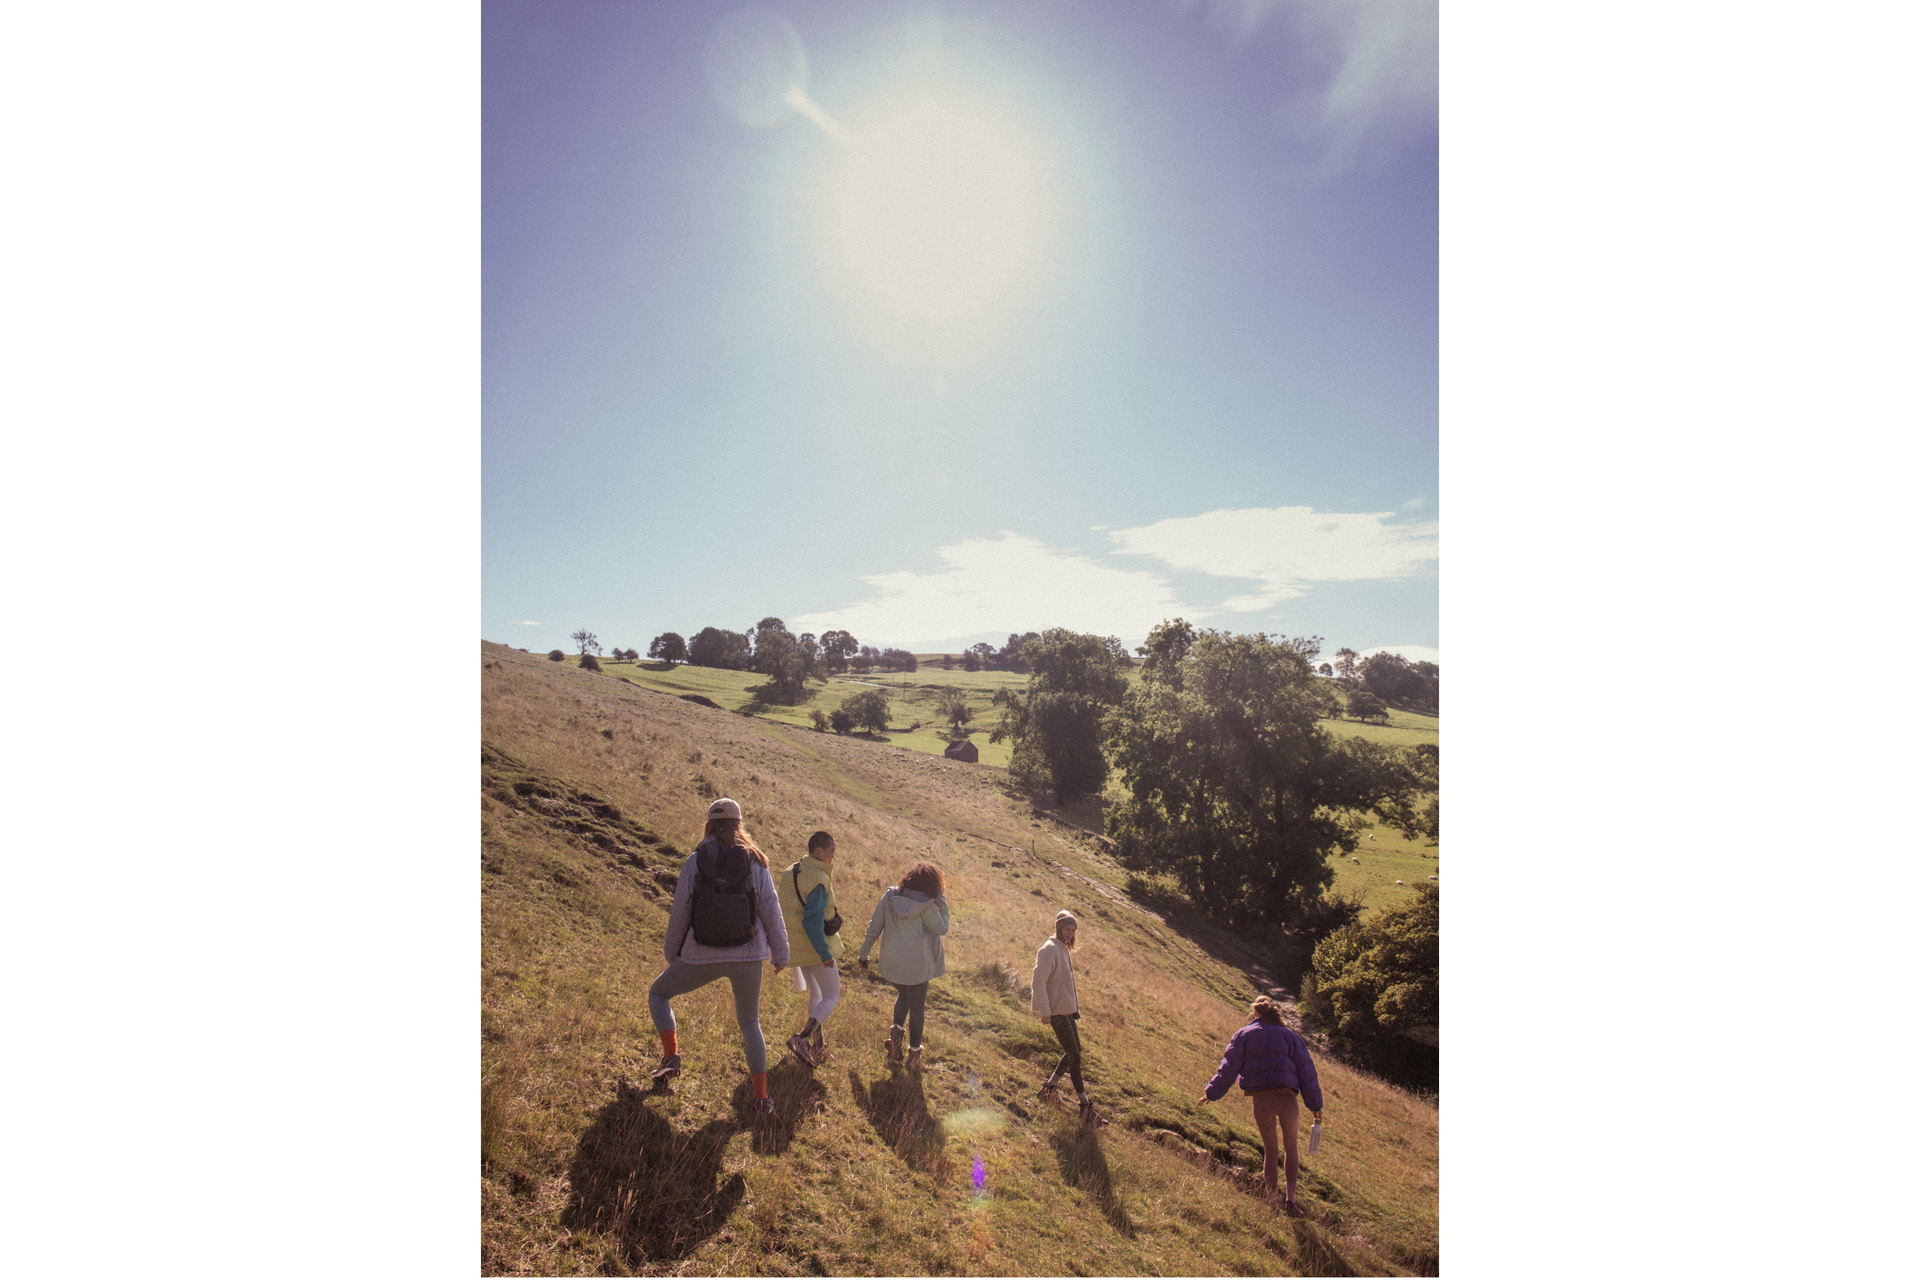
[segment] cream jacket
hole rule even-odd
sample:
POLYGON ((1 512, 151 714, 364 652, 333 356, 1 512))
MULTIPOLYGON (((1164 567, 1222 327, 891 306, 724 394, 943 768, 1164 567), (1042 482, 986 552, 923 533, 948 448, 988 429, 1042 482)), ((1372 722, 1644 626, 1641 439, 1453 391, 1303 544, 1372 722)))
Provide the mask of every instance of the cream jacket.
POLYGON ((1056 938, 1050 938, 1038 949, 1032 984, 1031 1009, 1043 1017, 1072 1014, 1078 1011, 1071 956, 1067 948, 1056 938))

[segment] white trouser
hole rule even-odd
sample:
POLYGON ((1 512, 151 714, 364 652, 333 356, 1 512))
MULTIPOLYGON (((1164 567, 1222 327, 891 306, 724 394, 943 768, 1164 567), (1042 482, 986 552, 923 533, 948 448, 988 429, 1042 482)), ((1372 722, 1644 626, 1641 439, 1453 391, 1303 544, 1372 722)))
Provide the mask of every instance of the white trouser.
POLYGON ((824 964, 797 967, 796 971, 801 979, 808 998, 808 1017, 823 1025, 839 1001, 841 989, 838 967, 824 964))

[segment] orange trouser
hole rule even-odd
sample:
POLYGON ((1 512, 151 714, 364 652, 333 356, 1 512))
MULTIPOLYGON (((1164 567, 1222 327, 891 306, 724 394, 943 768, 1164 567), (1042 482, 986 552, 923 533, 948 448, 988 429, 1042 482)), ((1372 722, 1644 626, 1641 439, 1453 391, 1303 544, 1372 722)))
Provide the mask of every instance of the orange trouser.
POLYGON ((1251 1093, 1256 1123, 1261 1134, 1264 1148, 1264 1177, 1270 1193, 1277 1188, 1280 1156, 1284 1150, 1287 1198, 1293 1198, 1298 1174, 1297 1131, 1299 1120, 1299 1105, 1296 1091, 1285 1086, 1251 1093), (1276 1127, 1279 1140, 1276 1144, 1276 1127))

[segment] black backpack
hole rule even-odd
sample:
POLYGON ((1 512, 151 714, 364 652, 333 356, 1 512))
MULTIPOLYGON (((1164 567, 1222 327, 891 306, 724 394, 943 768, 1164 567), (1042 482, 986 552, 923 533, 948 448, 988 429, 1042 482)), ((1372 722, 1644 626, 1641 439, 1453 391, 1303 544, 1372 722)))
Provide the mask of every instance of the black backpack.
POLYGON ((693 937, 703 946, 719 948, 739 947, 751 942, 757 911, 757 895, 751 883, 751 858, 744 847, 735 845, 722 848, 705 842, 696 849, 695 881, 691 897, 693 937))

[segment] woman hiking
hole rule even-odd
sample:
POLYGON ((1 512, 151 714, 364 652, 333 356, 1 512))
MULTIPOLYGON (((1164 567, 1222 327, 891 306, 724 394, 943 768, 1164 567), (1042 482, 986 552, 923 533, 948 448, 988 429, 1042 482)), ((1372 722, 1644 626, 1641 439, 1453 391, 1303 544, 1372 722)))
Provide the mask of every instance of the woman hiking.
POLYGON ((676 1024, 670 1000, 724 977, 730 984, 758 1112, 769 1117, 775 1113, 766 1080, 766 1046, 758 1016, 763 961, 771 960, 776 974, 789 962, 789 943, 767 859, 744 829, 741 807, 731 798, 720 798, 708 809, 703 838, 681 868, 664 943, 669 966, 649 988, 649 1010, 662 1042, 662 1059, 651 1078, 664 1082, 680 1074, 676 1024))
POLYGON ((1083 1081, 1081 1044, 1077 1026, 1079 1014, 1071 955, 1077 935, 1077 921, 1070 911, 1062 910, 1055 917, 1054 934, 1039 947, 1032 981, 1031 1009, 1052 1028, 1065 1053, 1039 1092, 1043 1098, 1054 1096, 1062 1072, 1068 1074, 1079 1099, 1081 1121, 1092 1122, 1097 1118, 1083 1081))
POLYGON ((1231 1036, 1218 1070, 1198 1100, 1203 1104, 1222 1099, 1237 1077, 1243 1091, 1251 1098, 1265 1153, 1264 1175, 1269 1203, 1295 1217, 1300 1214, 1295 1195, 1299 1163, 1297 1144, 1300 1098, 1304 1098, 1317 1124, 1321 1118, 1323 1101, 1314 1065, 1305 1040, 1283 1024, 1280 1006, 1264 994, 1253 1001, 1250 1011, 1254 1020, 1231 1036), (1284 1150, 1286 1192, 1284 1201, 1278 1200, 1278 1156, 1284 1150))
POLYGON ((828 1058, 823 1026, 841 998, 841 982, 836 960, 844 954, 844 940, 839 931, 843 923, 835 899, 833 874, 836 846, 832 835, 818 830, 808 840, 808 854, 779 877, 779 899, 785 928, 793 943, 796 975, 807 998, 808 1021, 786 1041, 787 1048, 810 1070, 828 1058))
POLYGON ((857 958, 864 969, 875 944, 879 940, 878 972, 897 991, 890 1032, 885 1047, 889 1064, 905 1063, 913 1071, 921 1065, 926 1000, 931 980, 946 973, 942 936, 947 933, 951 916, 944 895, 944 876, 936 865, 923 862, 911 866, 896 886, 888 889, 874 909, 857 958), (907 1041, 906 1053, 902 1053, 903 1035, 907 1041))

